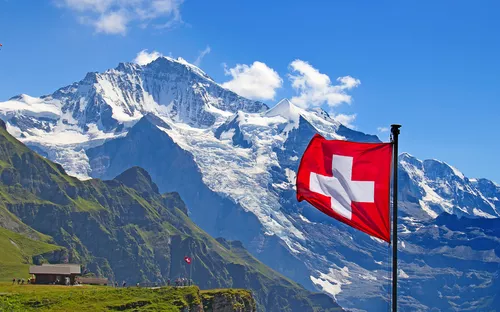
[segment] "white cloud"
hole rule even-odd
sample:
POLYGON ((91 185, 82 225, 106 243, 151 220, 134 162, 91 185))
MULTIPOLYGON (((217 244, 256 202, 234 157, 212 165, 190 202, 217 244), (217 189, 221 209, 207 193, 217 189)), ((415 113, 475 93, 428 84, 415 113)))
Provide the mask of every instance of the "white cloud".
POLYGON ((291 102, 304 108, 321 106, 325 104, 331 107, 337 106, 343 103, 351 104, 352 98, 345 92, 356 87, 360 84, 360 80, 349 76, 340 77, 336 79, 338 84, 333 85, 329 76, 325 74, 321 73, 307 62, 300 60, 295 60, 290 64, 290 68, 295 74, 289 74, 290 81, 297 94, 296 96, 292 97, 291 102))
POLYGON ((150 53, 146 49, 139 52, 133 62, 139 65, 146 65, 150 63, 158 58, 163 56, 160 52, 154 51, 150 53))
POLYGON ((207 46, 202 52, 201 50, 197 58, 194 63, 194 65, 198 66, 200 65, 202 60, 205 56, 211 52, 211 50, 210 46, 207 46))
POLYGON ((124 13, 125 12, 111 12, 111 13, 103 15, 95 22, 95 27, 97 32, 100 32, 108 34, 119 34, 126 35, 127 24, 128 20, 124 13))
POLYGON ((157 28, 166 28, 171 27, 182 22, 180 11, 180 7, 184 0, 56 0, 57 5, 75 11, 80 21, 93 26, 97 32, 109 34, 126 34, 128 28, 132 26, 137 26, 140 28, 147 28, 149 24, 153 24, 157 28))
POLYGON ((231 80, 222 84, 222 86, 233 91, 242 96, 252 99, 258 99, 265 100, 274 99, 276 94, 276 90, 282 86, 282 80, 278 73, 264 63, 256 61, 251 65, 238 64, 234 67, 229 69, 225 68, 226 75, 233 76, 231 80))
POLYGON ((355 128, 355 126, 353 124, 357 116, 356 114, 337 114, 332 113, 331 115, 334 117, 331 117, 345 126, 351 128, 355 128))
POLYGON ((377 131, 380 133, 388 132, 389 130, 389 128, 387 127, 377 127, 377 131))

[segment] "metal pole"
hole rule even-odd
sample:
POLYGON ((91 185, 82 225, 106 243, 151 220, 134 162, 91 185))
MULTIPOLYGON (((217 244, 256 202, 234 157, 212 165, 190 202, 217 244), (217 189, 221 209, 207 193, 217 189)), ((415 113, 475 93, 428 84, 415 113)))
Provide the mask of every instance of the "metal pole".
POLYGON ((190 267, 190 272, 189 276, 190 274, 188 285, 192 286, 192 271, 193 259, 191 256, 191 261, 189 265, 190 267))
POLYGON ((392 276, 393 274, 392 283, 392 311, 397 312, 397 279, 398 275, 397 262, 397 249, 398 245, 397 234, 397 220, 398 216, 397 212, 398 198, 398 137, 400 133, 400 129, 401 125, 393 124, 391 127, 392 140, 393 146, 393 225, 392 223, 393 230, 393 235, 392 242, 393 246, 392 276))

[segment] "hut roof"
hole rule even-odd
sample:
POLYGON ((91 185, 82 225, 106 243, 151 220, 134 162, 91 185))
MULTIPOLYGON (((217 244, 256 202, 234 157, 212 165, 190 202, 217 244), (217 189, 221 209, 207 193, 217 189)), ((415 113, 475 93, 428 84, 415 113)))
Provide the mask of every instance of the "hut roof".
POLYGON ((80 265, 74 264, 44 264, 40 266, 30 266, 29 274, 57 274, 66 275, 77 274, 81 274, 81 269, 80 265))

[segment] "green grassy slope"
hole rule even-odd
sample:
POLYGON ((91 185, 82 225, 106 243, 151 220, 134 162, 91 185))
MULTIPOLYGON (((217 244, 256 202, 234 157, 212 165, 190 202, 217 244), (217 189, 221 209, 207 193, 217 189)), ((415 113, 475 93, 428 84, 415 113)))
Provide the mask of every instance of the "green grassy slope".
POLYGON ((13 278, 26 278, 29 276, 28 271, 28 266, 32 263, 33 256, 40 255, 61 249, 61 247, 41 241, 36 241, 26 237, 26 236, 1 228, 0 229, 0 249, 1 253, 0 258, 0 280, 10 280, 13 278))
POLYGON ((210 291, 210 295, 206 295, 195 286, 178 288, 170 287, 155 289, 131 287, 127 288, 119 288, 92 286, 71 287, 59 286, 27 285, 22 286, 0 283, 0 310, 5 312, 30 311, 90 311, 155 311, 178 312, 186 310, 203 312, 212 311, 209 309, 203 309, 202 298, 205 305, 211 308, 213 299, 218 297, 227 298, 226 307, 236 308, 232 311, 253 311, 254 302, 250 292, 243 290, 230 290, 222 289, 210 291))

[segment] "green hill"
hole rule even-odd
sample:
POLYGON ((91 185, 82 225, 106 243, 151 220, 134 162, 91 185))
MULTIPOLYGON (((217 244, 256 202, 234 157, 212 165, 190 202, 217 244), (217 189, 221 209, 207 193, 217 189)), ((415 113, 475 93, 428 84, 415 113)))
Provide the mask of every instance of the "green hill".
POLYGON ((0 228, 0 249, 2 252, 0 256, 0 280, 10 280, 13 278, 28 277, 28 268, 32 261, 33 257, 57 251, 62 251, 63 248, 43 241, 44 237, 40 235, 40 240, 33 240, 21 234, 0 228))
POLYGON ((126 288, 119 288, 90 286, 76 287, 29 285, 20 286, 16 285, 0 284, 0 311, 10 312, 25 311, 79 311, 83 312, 114 311, 161 311, 170 312, 193 311, 201 312, 232 311, 251 312, 255 311, 255 303, 249 291, 236 289, 222 289, 206 292, 200 291, 198 287, 167 287, 155 289, 134 287, 126 288))
MULTIPOLYGON (((248 253, 240 243, 214 239, 199 228, 189 218, 184 203, 177 193, 160 194, 146 171, 137 167, 131 168, 109 182, 96 179, 81 181, 66 174, 62 167, 36 154, 10 135, 1 121, 0 126, 0 226, 7 230, 5 235, 14 232, 25 238, 11 241, 28 246, 20 251, 22 265, 30 263, 25 259, 33 256, 33 262, 48 261, 52 263, 82 263, 86 271, 118 281, 127 281, 130 285, 139 282, 164 283, 169 279, 189 276, 189 269, 192 269, 192 278, 201 289, 220 288, 243 288, 252 290, 260 311, 337 311, 341 308, 327 295, 313 294, 262 264, 248 253), (193 260, 190 268, 184 261, 184 256, 190 256, 193 260)), ((0 263, 18 260, 11 260, 0 253, 0 263)), ((16 270, 3 277, 10 279, 16 270)))

